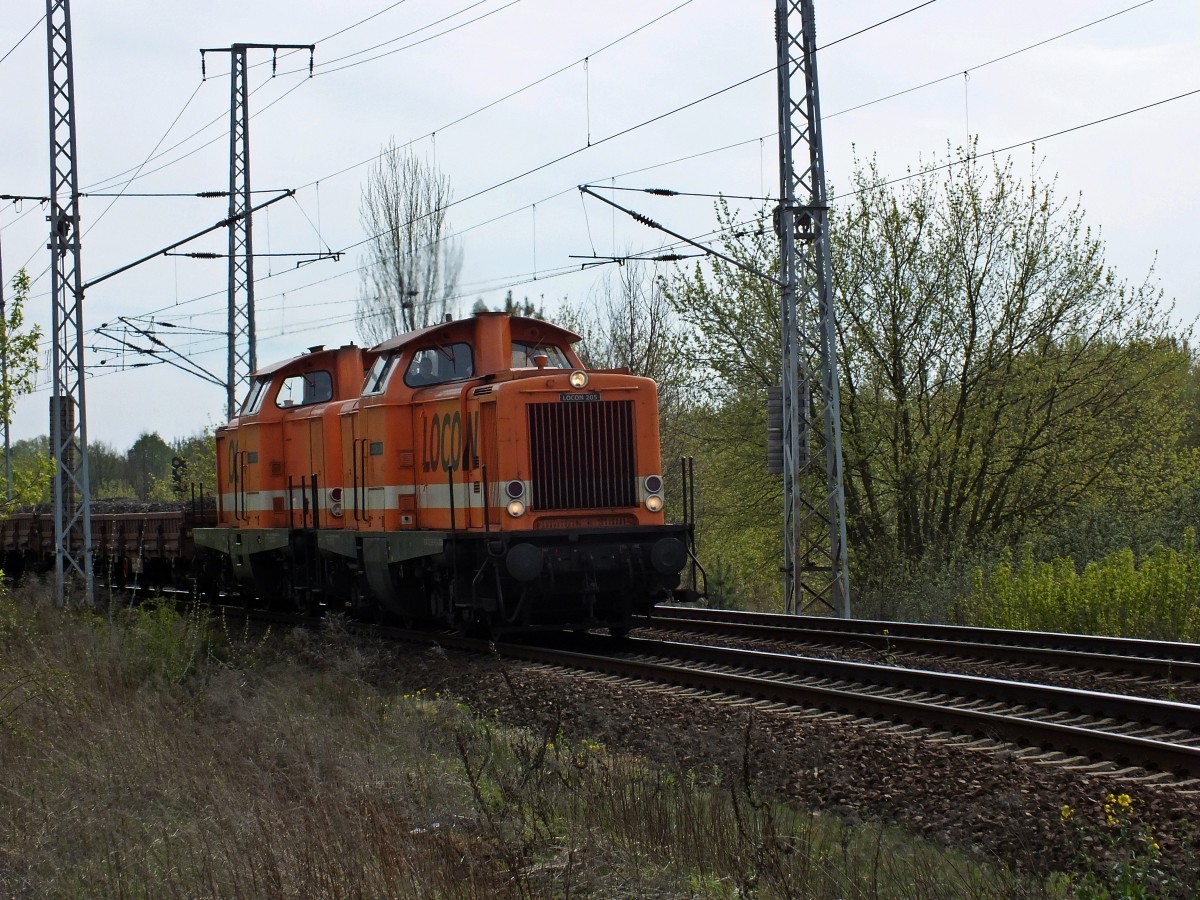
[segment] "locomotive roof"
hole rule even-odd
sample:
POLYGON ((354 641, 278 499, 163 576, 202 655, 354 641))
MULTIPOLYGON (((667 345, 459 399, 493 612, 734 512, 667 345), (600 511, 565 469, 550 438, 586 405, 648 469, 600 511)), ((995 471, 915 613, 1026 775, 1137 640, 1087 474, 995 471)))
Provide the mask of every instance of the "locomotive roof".
MULTIPOLYGON (((539 341, 560 341, 568 345, 578 342, 582 338, 572 331, 544 320, 520 316, 511 316, 507 312, 475 312, 474 317, 495 316, 508 316, 511 320, 511 332, 514 339, 523 340, 536 337, 539 341)), ((457 333, 472 329, 471 319, 461 319, 435 324, 398 335, 368 349, 362 348, 364 356, 373 357, 440 334, 444 332, 457 333)), ((343 348, 317 349, 260 367, 253 372, 253 377, 259 378, 271 375, 301 360, 333 353, 338 349, 347 349, 355 346, 351 344, 343 348)))
POLYGON ((312 348, 309 352, 288 358, 258 368, 251 374, 255 379, 273 374, 303 359, 317 358, 334 354, 340 351, 353 349, 362 350, 352 343, 338 348, 312 348))
MULTIPOLYGON (((511 320, 511 330, 514 339, 525 339, 526 335, 535 334, 539 339, 560 340, 569 345, 578 342, 582 337, 567 329, 543 320, 519 316, 511 316, 507 313, 499 312, 477 312, 474 317, 495 316, 509 316, 511 320)), ((372 354, 378 354, 398 349, 417 341, 436 336, 442 332, 460 332, 471 329, 470 320, 462 319, 449 322, 440 323, 398 335, 371 348, 368 352, 372 354)))

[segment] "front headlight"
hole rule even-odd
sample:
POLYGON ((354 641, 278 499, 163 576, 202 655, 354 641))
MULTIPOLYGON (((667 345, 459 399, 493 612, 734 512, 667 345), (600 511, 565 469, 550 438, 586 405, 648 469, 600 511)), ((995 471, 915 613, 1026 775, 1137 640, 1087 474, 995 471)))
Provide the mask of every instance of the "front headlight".
POLYGON ((657 495, 651 495, 646 498, 645 503, 646 508, 651 512, 656 513, 663 509, 664 502, 662 497, 657 495))
POLYGON ((507 505, 507 510, 510 516, 516 518, 521 516, 525 513, 526 509, 525 505, 522 501, 513 499, 507 505))
POLYGON ((576 389, 581 389, 587 386, 589 379, 587 373, 581 370, 576 370, 571 372, 569 379, 571 386, 576 389))

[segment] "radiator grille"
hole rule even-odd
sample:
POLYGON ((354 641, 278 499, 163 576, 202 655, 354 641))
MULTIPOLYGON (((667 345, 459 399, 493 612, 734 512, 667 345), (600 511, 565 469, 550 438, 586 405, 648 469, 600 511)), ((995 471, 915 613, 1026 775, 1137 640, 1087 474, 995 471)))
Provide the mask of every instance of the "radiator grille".
POLYGON ((531 509, 542 510, 628 507, 637 506, 633 418, 633 400, 570 403, 541 403, 528 405, 532 477, 531 509))

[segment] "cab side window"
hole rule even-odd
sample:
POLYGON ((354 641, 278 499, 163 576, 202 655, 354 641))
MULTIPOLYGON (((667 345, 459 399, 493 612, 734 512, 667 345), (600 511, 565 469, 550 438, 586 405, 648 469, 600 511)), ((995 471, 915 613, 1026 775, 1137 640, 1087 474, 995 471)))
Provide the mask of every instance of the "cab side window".
POLYGON ((320 370, 290 376, 283 381, 276 396, 276 405, 281 408, 309 405, 329 401, 333 396, 332 376, 328 371, 320 370))
POLYGON ((439 384, 468 378, 473 375, 473 355, 471 346, 465 342, 446 345, 439 345, 419 350, 410 362, 405 374, 405 384, 411 387, 420 387, 439 384))

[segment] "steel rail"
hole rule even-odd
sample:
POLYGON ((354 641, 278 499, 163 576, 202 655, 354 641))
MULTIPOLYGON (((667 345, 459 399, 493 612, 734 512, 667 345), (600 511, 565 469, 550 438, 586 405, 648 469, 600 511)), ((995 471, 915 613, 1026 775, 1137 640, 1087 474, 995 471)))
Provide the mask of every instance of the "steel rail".
POLYGON ((784 676, 827 679, 901 690, 934 693, 963 700, 996 702, 1018 706, 1027 706, 1050 713, 1093 716, 1192 732, 1196 744, 1200 745, 1200 706, 1185 703, 993 678, 868 663, 666 641, 628 639, 620 647, 620 652, 669 658, 673 660, 748 670, 758 670, 784 676))
POLYGON ((816 642, 848 645, 861 644, 882 654, 901 651, 1007 662, 1032 663, 1119 674, 1138 675, 1174 681, 1200 680, 1200 645, 1184 643, 1065 634, 867 620, 851 620, 700 609, 656 607, 653 616, 639 622, 643 627, 683 629, 694 632, 790 642, 816 642))

